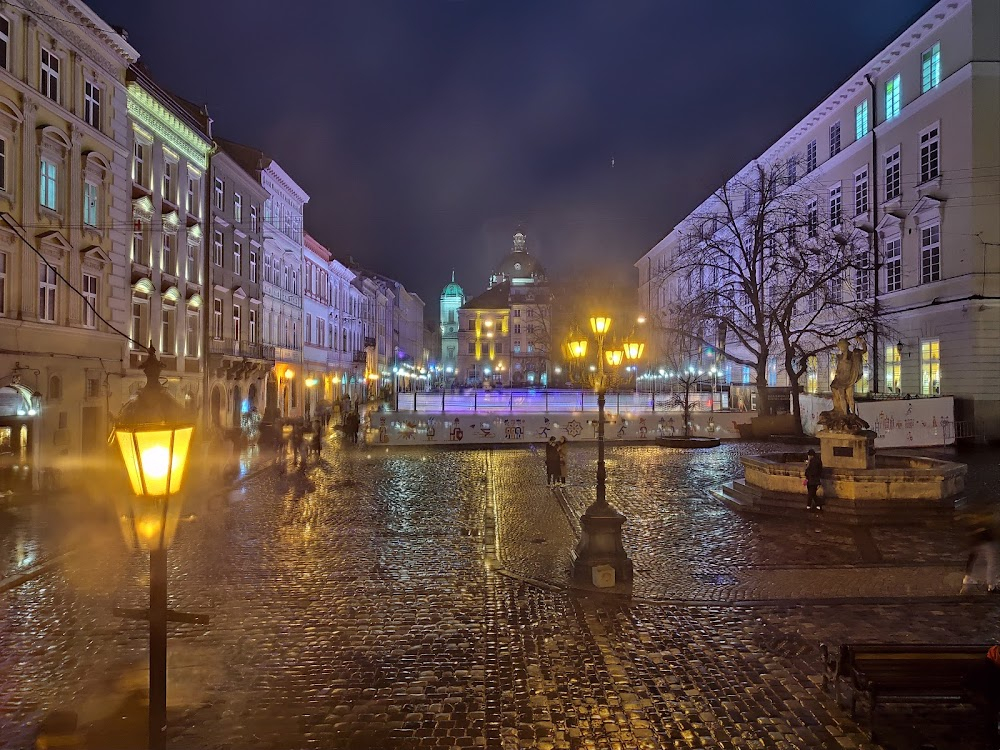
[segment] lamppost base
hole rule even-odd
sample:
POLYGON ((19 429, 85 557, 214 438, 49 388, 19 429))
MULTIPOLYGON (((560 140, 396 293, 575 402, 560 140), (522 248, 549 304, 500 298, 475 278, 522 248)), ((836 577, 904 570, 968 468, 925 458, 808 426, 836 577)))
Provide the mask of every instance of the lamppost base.
POLYGON ((611 566, 615 572, 615 584, 633 582, 633 565, 622 544, 622 526, 626 517, 608 505, 595 503, 589 507, 581 518, 581 538, 572 555, 573 561, 573 579, 576 583, 594 585, 594 569, 599 566, 611 566))

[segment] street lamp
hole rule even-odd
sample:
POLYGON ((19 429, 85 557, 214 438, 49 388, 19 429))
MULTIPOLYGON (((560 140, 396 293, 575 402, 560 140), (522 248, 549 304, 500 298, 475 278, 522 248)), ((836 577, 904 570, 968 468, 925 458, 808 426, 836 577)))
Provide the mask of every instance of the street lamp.
MULTIPOLYGON (((624 358, 625 352, 622 348, 604 349, 605 338, 611 326, 611 318, 606 316, 595 316, 590 318, 591 329, 597 342, 597 368, 592 380, 598 399, 598 457, 596 499, 586 510, 581 519, 581 538, 573 554, 573 575, 575 580, 582 582, 593 582, 595 567, 609 565, 614 568, 617 582, 631 582, 633 575, 633 566, 622 545, 622 526, 626 518, 608 503, 606 497, 605 430, 605 412, 606 394, 611 376, 605 373, 605 360, 610 367, 618 367, 624 358)), ((586 354, 587 342, 585 337, 574 335, 568 344, 570 355, 579 360, 586 354)))
POLYGON ((172 542, 181 510, 181 502, 171 502, 171 496, 180 490, 194 428, 185 411, 158 381, 162 366, 151 346, 143 368, 148 382, 124 405, 116 423, 114 434, 123 458, 134 496, 120 515, 122 529, 128 543, 148 551, 150 557, 149 622, 149 750, 162 750, 165 746, 166 711, 167 591, 167 550, 172 542))

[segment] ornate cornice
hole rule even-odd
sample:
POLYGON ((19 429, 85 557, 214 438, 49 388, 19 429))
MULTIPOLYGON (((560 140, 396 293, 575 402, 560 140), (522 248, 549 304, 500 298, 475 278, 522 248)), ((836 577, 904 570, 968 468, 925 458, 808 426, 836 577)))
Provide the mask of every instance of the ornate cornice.
POLYGON ((116 81, 121 82, 124 69, 139 58, 138 52, 125 42, 122 37, 100 21, 99 17, 80 5, 70 0, 54 0, 50 6, 44 6, 35 0, 22 0, 22 6, 33 14, 36 22, 42 19, 46 25, 53 27, 69 44, 86 55, 91 61, 111 75, 116 81), (80 33, 80 28, 84 29, 104 46, 104 50, 99 50, 80 33), (58 8, 72 18, 64 20, 52 16, 52 8, 58 8))
POLYGON ((182 154, 197 167, 204 170, 207 166, 212 145, 208 140, 186 124, 140 85, 133 82, 127 85, 128 115, 141 123, 156 134, 174 149, 182 154))

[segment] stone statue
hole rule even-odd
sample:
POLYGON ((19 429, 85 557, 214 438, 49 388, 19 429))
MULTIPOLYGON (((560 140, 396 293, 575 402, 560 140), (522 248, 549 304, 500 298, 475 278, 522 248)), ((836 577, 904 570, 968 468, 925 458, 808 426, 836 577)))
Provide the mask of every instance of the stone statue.
POLYGON ((864 355, 867 351, 866 347, 862 341, 861 346, 851 350, 847 340, 841 338, 837 343, 840 354, 838 359, 836 373, 831 385, 833 400, 833 411, 842 414, 857 414, 854 396, 854 385, 861 379, 864 355))
POLYGON ((864 355, 867 351, 864 341, 859 336, 857 340, 860 345, 852 350, 846 339, 841 339, 836 343, 840 353, 835 374, 831 386, 833 401, 833 409, 821 413, 819 423, 832 432, 856 432, 868 429, 869 425, 858 416, 854 396, 854 386, 862 377, 864 355))

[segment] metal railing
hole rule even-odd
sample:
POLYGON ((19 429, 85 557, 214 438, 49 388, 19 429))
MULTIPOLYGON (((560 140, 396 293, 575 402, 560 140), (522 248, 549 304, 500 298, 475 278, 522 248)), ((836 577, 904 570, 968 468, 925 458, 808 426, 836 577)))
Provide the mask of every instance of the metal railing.
POLYGON ((229 339, 211 339, 209 343, 209 353, 215 355, 260 359, 270 361, 275 361, 275 350, 274 346, 260 343, 229 339))
MULTIPOLYGON (((396 395, 396 411, 411 411, 421 413, 560 413, 597 410, 597 394, 592 390, 568 390, 528 389, 494 390, 469 389, 462 391, 401 392, 396 395)), ((615 413, 648 413, 683 410, 683 393, 659 392, 655 394, 627 392, 607 393, 606 410, 615 413)), ((689 397, 692 408, 698 411, 726 411, 713 404, 711 392, 692 392, 689 397)))

